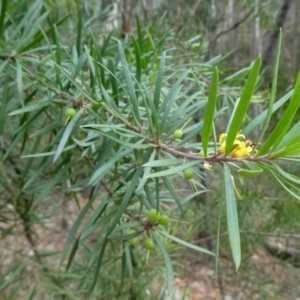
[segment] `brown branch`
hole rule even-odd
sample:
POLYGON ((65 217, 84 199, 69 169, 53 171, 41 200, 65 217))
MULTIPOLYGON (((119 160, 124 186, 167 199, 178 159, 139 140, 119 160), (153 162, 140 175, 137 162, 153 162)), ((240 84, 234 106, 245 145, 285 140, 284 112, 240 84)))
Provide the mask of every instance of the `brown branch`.
POLYGON ((203 163, 204 162, 217 162, 221 163, 226 162, 232 162, 253 161, 268 161, 267 157, 269 156, 267 155, 258 157, 252 156, 246 156, 241 158, 237 158, 226 156, 219 154, 218 153, 211 156, 205 157, 199 156, 198 154, 194 153, 188 153, 179 151, 173 148, 168 146, 167 144, 160 143, 156 146, 160 149, 165 151, 171 154, 176 157, 180 157, 184 158, 188 160, 198 160, 203 163))

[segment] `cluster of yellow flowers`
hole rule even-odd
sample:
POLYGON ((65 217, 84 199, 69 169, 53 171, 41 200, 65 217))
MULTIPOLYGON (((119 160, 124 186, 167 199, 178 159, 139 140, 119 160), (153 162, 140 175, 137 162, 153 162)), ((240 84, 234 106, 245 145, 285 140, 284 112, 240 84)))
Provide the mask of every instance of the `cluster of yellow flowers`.
MULTIPOLYGON (((238 134, 233 144, 233 149, 230 153, 231 156, 237 158, 249 156, 253 154, 257 153, 257 151, 254 147, 253 143, 249 140, 245 140, 245 136, 241 134, 238 134)), ((219 150, 220 153, 224 154, 226 149, 226 138, 227 134, 223 133, 222 133, 219 138, 220 147, 219 150)))

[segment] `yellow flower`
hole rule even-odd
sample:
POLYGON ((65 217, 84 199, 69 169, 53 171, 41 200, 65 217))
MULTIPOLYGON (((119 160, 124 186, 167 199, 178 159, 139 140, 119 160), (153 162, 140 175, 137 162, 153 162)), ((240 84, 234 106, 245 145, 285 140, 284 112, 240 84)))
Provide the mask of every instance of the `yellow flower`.
POLYGON ((251 146, 247 146, 247 144, 246 143, 242 141, 232 150, 231 155, 234 157, 241 157, 248 156, 252 153, 252 149, 253 150, 251 146))
MULTIPOLYGON (((241 157, 250 156, 253 151, 253 147, 252 143, 249 139, 245 141, 245 136, 241 134, 238 134, 235 139, 233 145, 233 150, 229 154, 233 157, 239 158, 241 157)), ((219 138, 219 143, 221 144, 219 150, 220 153, 224 154, 226 150, 226 138, 227 134, 223 133, 222 133, 219 138)), ((257 151, 256 149, 254 152, 256 153, 257 151)))

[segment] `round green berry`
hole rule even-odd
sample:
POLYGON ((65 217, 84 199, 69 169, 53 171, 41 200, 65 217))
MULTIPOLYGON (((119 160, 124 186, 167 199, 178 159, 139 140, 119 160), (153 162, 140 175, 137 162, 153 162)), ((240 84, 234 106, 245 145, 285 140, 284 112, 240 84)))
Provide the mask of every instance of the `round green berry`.
POLYGON ((152 209, 148 211, 147 216, 147 217, 150 222, 157 223, 160 219, 161 216, 159 212, 156 209, 152 209))
MULTIPOLYGON (((139 241, 139 237, 137 236, 129 239, 127 240, 129 241, 127 241, 129 245, 133 246, 137 245, 139 241)), ((129 229, 127 232, 128 235, 131 234, 135 233, 136 231, 132 229, 129 229)))
POLYGON ((144 248, 148 250, 152 250, 154 248, 154 244, 153 240, 149 237, 146 237, 143 243, 144 248))
POLYGON ((64 113, 66 118, 70 118, 70 119, 74 117, 76 113, 76 110, 73 108, 68 108, 64 111, 66 112, 64 113))
POLYGON ((170 220, 169 217, 170 216, 165 215, 161 215, 161 216, 158 222, 160 223, 158 224, 164 225, 168 225, 170 220))
POLYGON ((183 134, 182 130, 178 129, 174 131, 173 136, 175 139, 180 139, 181 138, 183 134))
POLYGON ((192 179, 193 175, 193 173, 191 169, 185 169, 183 173, 184 174, 184 178, 188 180, 192 179))

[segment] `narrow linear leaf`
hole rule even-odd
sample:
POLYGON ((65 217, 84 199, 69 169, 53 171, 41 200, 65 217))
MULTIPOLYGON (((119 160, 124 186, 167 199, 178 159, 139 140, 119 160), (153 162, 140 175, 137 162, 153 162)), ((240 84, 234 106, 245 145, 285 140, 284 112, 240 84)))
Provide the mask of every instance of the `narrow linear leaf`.
POLYGON ((174 278, 172 265, 171 260, 167 251, 165 247, 157 235, 153 235, 155 242, 162 254, 164 261, 166 270, 167 288, 168 292, 171 293, 173 286, 173 280, 174 278))
POLYGON ((174 103, 181 88, 181 84, 182 82, 186 77, 189 72, 189 70, 185 72, 184 72, 182 76, 176 81, 174 85, 170 90, 166 97, 165 98, 158 111, 159 115, 163 113, 163 115, 161 118, 161 129, 163 129, 167 126, 169 125, 169 116, 174 103))
POLYGON ((82 43, 81 42, 81 38, 83 26, 83 18, 82 13, 83 15, 83 10, 81 6, 79 4, 78 7, 77 21, 78 20, 77 28, 76 49, 79 56, 81 48, 82 43))
POLYGON ((136 76, 137 82, 139 85, 141 78, 141 52, 138 44, 134 36, 132 34, 132 41, 135 52, 136 66, 136 76))
MULTIPOLYGON (((183 208, 180 200, 172 185, 167 178, 168 177, 162 177, 164 183, 167 188, 175 201, 182 214, 183 214, 183 208)), ((160 181, 157 181, 157 187, 159 188, 158 182, 160 181)))
POLYGON ((218 271, 219 262, 219 258, 220 240, 220 236, 221 222, 222 216, 223 204, 220 210, 219 218, 218 223, 218 228, 216 242, 216 252, 215 256, 214 271, 214 277, 217 277, 218 271))
POLYGON ((133 117, 136 123, 139 127, 141 127, 140 122, 139 107, 138 102, 134 88, 134 87, 131 76, 132 76, 128 68, 128 65, 125 56, 123 48, 121 42, 118 42, 118 46, 120 58, 121 62, 123 66, 123 73, 127 84, 126 89, 129 95, 129 103, 132 108, 133 117))
POLYGON ((4 23, 6 11, 8 0, 2 0, 1 8, 0 19, 0 39, 2 39, 2 35, 4 31, 4 23))
POLYGON ((274 67, 272 85, 271 90, 271 94, 268 106, 267 115, 265 119, 263 127, 258 138, 257 143, 259 142, 265 133, 271 119, 272 113, 276 95, 277 83, 278 73, 281 48, 282 36, 282 31, 280 27, 276 55, 275 63, 274 67))
POLYGON ((300 121, 298 121, 290 130, 284 137, 280 143, 277 148, 279 149, 283 147, 290 146, 296 143, 300 140, 300 121))
MULTIPOLYGON (((266 109, 249 123, 243 130, 243 134, 246 136, 247 136, 255 130, 266 118, 268 111, 268 109, 266 109)), ((272 112, 273 113, 276 111, 286 103, 290 98, 293 92, 293 90, 291 90, 285 95, 276 102, 275 103, 273 107, 272 112)))
POLYGON ((165 52, 163 52, 160 60, 160 64, 156 80, 154 95, 154 105, 156 109, 157 112, 158 110, 158 109, 160 101, 161 86, 162 86, 163 77, 165 62, 165 52))
POLYGON ((36 292, 37 283, 34 283, 29 290, 28 294, 27 295, 26 300, 32 300, 34 296, 35 290, 36 292))
MULTIPOLYGON (((150 166, 146 166, 146 168, 143 164, 144 169, 144 173, 143 177, 140 181, 138 186, 136 190, 136 192, 143 188, 145 184, 147 181, 147 180, 146 176, 150 174, 152 169, 152 167, 150 166)), ((149 163, 151 163, 155 158, 157 153, 155 149, 151 154, 150 158, 149 159, 149 163)))
POLYGON ((166 170, 160 171, 153 173, 150 174, 145 177, 146 178, 153 178, 158 177, 169 176, 175 174, 188 168, 196 165, 200 163, 200 161, 189 161, 191 162, 183 163, 182 165, 170 168, 166 170))
POLYGON ((54 177, 50 180, 49 181, 42 190, 38 197, 34 200, 34 204, 32 205, 38 205, 51 191, 58 183, 65 175, 69 169, 74 163, 71 160, 70 162, 62 167, 56 175, 55 177, 54 177))
POLYGON ((42 41, 45 36, 49 36, 49 35, 53 30, 55 24, 58 27, 66 21, 72 14, 70 13, 54 24, 48 29, 43 33, 43 32, 37 35, 30 43, 26 44, 25 44, 24 48, 19 49, 18 52, 20 54, 25 52, 30 49, 31 49, 36 45, 42 41))
POLYGON ((89 201, 81 211, 74 224, 69 232, 68 236, 64 245, 64 247, 62 251, 60 260, 59 265, 60 266, 62 266, 62 264, 67 256, 68 250, 77 231, 83 219, 94 201, 96 197, 95 188, 94 186, 91 190, 90 194, 89 201))
POLYGON ((224 164, 224 177, 225 193, 226 201, 227 221, 229 240, 234 262, 235 263, 236 271, 239 267, 241 262, 241 253, 240 236, 238 220, 238 217, 236 201, 231 172, 227 165, 228 164, 224 164))
POLYGON ((103 165, 98 169, 95 172, 92 176, 89 182, 89 184, 95 185, 95 184, 101 180, 106 173, 115 163, 115 162, 119 160, 123 157, 133 151, 131 150, 133 149, 125 149, 125 151, 122 147, 114 156, 115 157, 111 158, 108 162, 103 165))
POLYGON ((248 169, 239 169, 238 171, 239 175, 244 176, 242 177, 250 178, 255 177, 257 176, 263 172, 263 169, 250 170, 248 169))
POLYGON ((207 102, 206 110, 205 110, 203 126, 202 131, 202 145, 204 153, 204 156, 207 156, 207 152, 212 126, 213 128, 213 123, 216 106, 218 91, 219 78, 218 74, 218 70, 219 69, 215 68, 213 73, 212 82, 211 80, 210 90, 207 102))
POLYGON ((261 57, 259 56, 254 63, 249 76, 243 90, 237 107, 232 118, 227 135, 226 142, 226 150, 225 154, 228 154, 232 148, 235 139, 240 129, 246 113, 251 100, 259 73, 261 62, 261 57))
POLYGON ((175 242, 180 244, 184 246, 194 250, 200 252, 210 255, 214 256, 216 255, 212 252, 208 250, 198 246, 192 244, 176 237, 169 234, 165 231, 161 230, 158 230, 156 231, 168 238, 174 241, 175 242))
POLYGON ((300 142, 297 142, 287 147, 285 147, 277 151, 271 153, 270 158, 271 159, 273 159, 281 157, 281 158, 284 157, 297 154, 300 154, 300 142))
POLYGON ((54 155, 53 164, 58 159, 63 151, 66 144, 70 135, 71 135, 72 131, 75 126, 81 115, 81 111, 79 110, 76 114, 71 120, 68 124, 64 132, 57 149, 54 155))
POLYGON ((106 236, 109 236, 113 231, 119 222, 125 210, 126 209, 131 198, 133 193, 135 190, 138 184, 140 177, 144 168, 140 167, 135 171, 135 173, 131 181, 130 185, 129 185, 120 205, 118 211, 115 216, 114 220, 111 225, 108 231, 106 236))
POLYGON ((132 261, 131 257, 130 248, 128 244, 129 243, 123 243, 123 245, 125 252, 126 262, 127 268, 129 275, 130 278, 134 277, 133 276, 133 268, 132 261))
POLYGON ((258 155, 263 155, 269 151, 270 149, 275 150, 280 143, 283 138, 288 130, 291 123, 293 121, 294 117, 298 110, 300 105, 300 100, 299 102, 300 94, 300 72, 299 72, 294 91, 288 106, 277 124, 265 142, 260 148, 257 154, 258 155))
POLYGON ((159 167, 175 165, 181 164, 183 163, 183 159, 178 159, 174 158, 176 159, 163 159, 152 161, 150 161, 143 165, 143 167, 159 167))
POLYGON ((104 238, 102 242, 100 251, 96 265, 94 274, 93 279, 90 290, 90 292, 92 292, 96 286, 97 282, 99 278, 100 269, 102 264, 103 256, 104 258, 105 251, 108 241, 108 240, 104 238))

